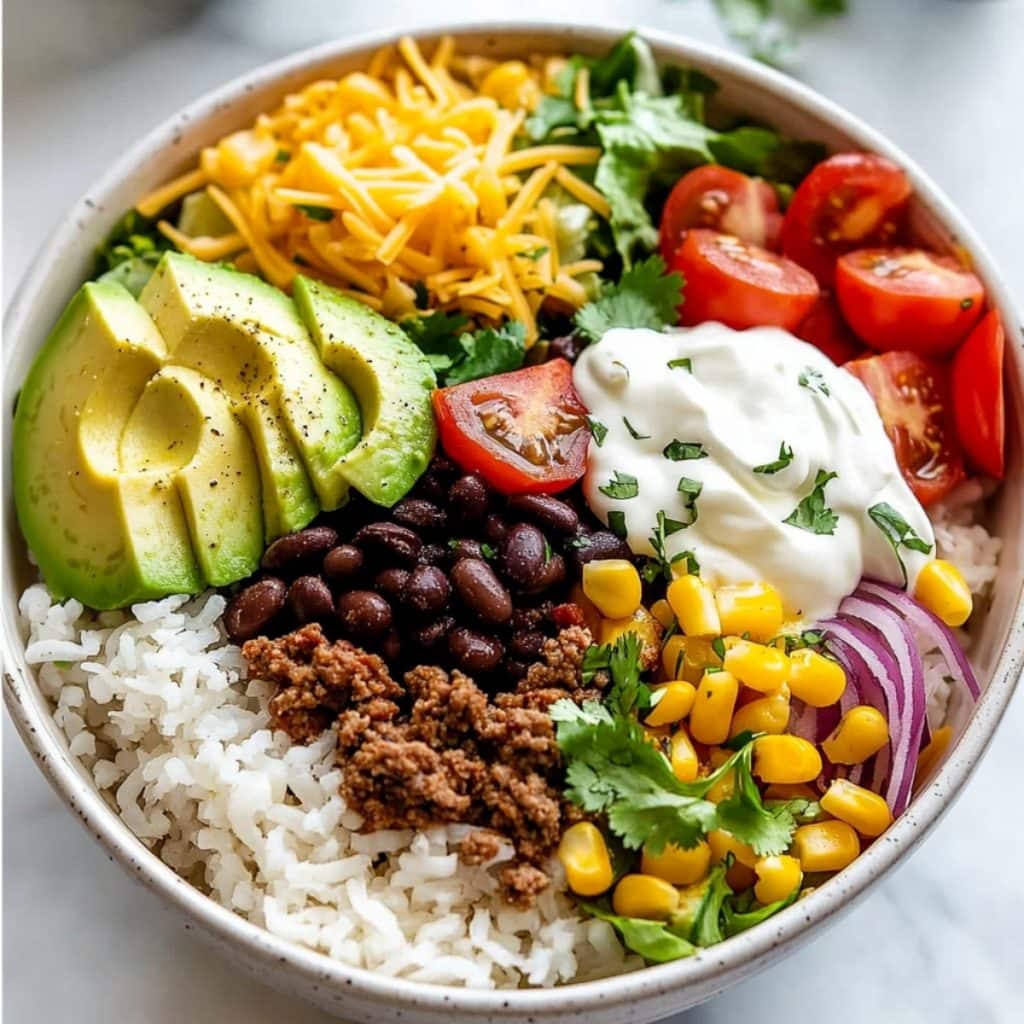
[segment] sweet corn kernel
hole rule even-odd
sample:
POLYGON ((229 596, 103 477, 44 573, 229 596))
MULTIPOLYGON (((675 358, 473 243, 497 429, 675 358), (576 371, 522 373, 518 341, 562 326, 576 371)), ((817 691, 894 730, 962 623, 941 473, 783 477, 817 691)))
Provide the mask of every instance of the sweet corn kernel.
POLYGON ((674 774, 679 781, 688 782, 693 781, 698 777, 700 765, 698 757, 691 740, 685 729, 680 728, 673 735, 670 741, 670 752, 669 759, 674 774))
POLYGON ((643 873, 657 877, 673 885, 688 885, 699 881, 707 875, 710 863, 711 851, 706 841, 700 840, 694 848, 686 849, 670 843, 658 854, 650 853, 646 847, 642 850, 641 869, 643 873))
POLYGON ((584 619, 584 624, 595 639, 599 637, 603 620, 600 613, 584 592, 581 583, 575 583, 570 590, 570 600, 580 608, 584 619))
POLYGON ((500 104, 510 110, 523 109, 532 110, 540 98, 540 89, 526 65, 520 61, 506 61, 499 64, 487 73, 480 84, 480 92, 485 96, 493 98, 500 104))
POLYGON ((933 770, 948 748, 952 737, 952 727, 945 725, 933 731, 930 742, 920 752, 918 756, 915 770, 914 785, 915 789, 927 780, 933 770))
POLYGON ((677 634, 667 639, 662 652, 662 661, 666 676, 671 679, 683 679, 692 683, 698 683, 708 667, 721 667, 721 660, 713 648, 711 639, 704 637, 696 637, 682 636, 677 634))
POLYGON ((713 592, 697 575, 685 575, 674 580, 667 589, 666 598, 684 634, 688 636, 715 636, 722 632, 713 592))
POLYGON ((792 695, 812 707, 826 707, 838 701, 844 692, 846 685, 845 671, 839 663, 809 648, 805 648, 793 652, 789 658, 790 666, 789 685, 792 695))
POLYGON ((782 800, 786 801, 798 799, 817 801, 820 795, 810 786, 802 783, 782 783, 768 785, 763 792, 763 799, 768 800, 782 800))
POLYGON ((726 651, 722 666, 734 675, 743 685, 764 693, 775 691, 787 681, 790 669, 789 660, 785 653, 775 648, 737 638, 729 637, 725 642, 726 651))
POLYGON ((681 680, 675 680, 652 688, 652 695, 658 700, 644 721, 648 726, 659 726, 675 723, 686 717, 693 705, 697 691, 691 683, 681 680))
POLYGON ((599 634, 601 644, 613 644, 622 636, 630 632, 636 634, 644 647, 652 646, 657 648, 660 643, 660 627, 655 620, 645 608, 640 606, 631 617, 616 619, 602 619, 599 634))
POLYGON ((584 593, 604 617, 611 619, 623 619, 631 617, 641 605, 642 587, 640 577, 635 566, 627 559, 600 559, 584 564, 582 574, 582 587, 584 593))
POLYGON ((860 854, 860 841, 856 831, 848 823, 838 820, 829 820, 800 826, 795 831, 792 842, 792 854, 799 860, 804 873, 839 871, 850 863, 860 854))
POLYGON ((604 839, 599 829, 590 822, 583 821, 570 826, 562 835, 558 849, 558 857, 565 871, 568 884, 571 890, 581 896, 594 896, 605 892, 611 885, 614 877, 610 856, 604 839))
POLYGON ((779 734, 784 733, 788 724, 790 715, 790 697, 788 685, 784 684, 777 691, 749 702, 736 710, 731 725, 730 736, 735 736, 745 731, 779 734))
POLYGON ((670 738, 671 731, 669 726, 665 726, 649 727, 645 726, 644 731, 646 739, 660 751, 663 751, 665 742, 670 738))
POLYGON ((971 614, 973 601, 970 590, 960 570, 954 564, 942 559, 933 559, 922 568, 915 583, 914 598, 951 627, 958 627, 964 624, 971 614))
POLYGON ((892 816, 889 806, 883 797, 867 789, 843 779, 835 779, 820 800, 820 804, 823 810, 834 817, 851 825, 862 835, 870 837, 878 836, 887 829, 892 822, 892 816))
POLYGON ((690 732, 695 741, 709 745, 722 743, 728 736, 739 689, 738 682, 731 673, 722 670, 705 673, 699 684, 694 704, 689 716, 690 732))
POLYGON ((764 906, 787 898, 802 884, 803 874, 799 860, 792 856, 783 855, 760 858, 753 868, 758 879, 754 887, 755 899, 764 906))
POLYGON ((748 636, 755 641, 766 642, 778 633, 783 621, 783 610, 780 596, 773 586, 763 581, 744 584, 720 587, 715 593, 715 600, 722 633, 748 636))
POLYGON ((735 770, 730 770, 723 775, 709 787, 705 798, 711 802, 716 804, 728 799, 734 795, 735 789, 735 770))
POLYGON ((749 845, 739 840, 730 833, 723 830, 713 830, 707 834, 706 838, 711 852, 712 863, 718 863, 724 860, 728 854, 732 854, 736 861, 750 868, 754 867, 758 859, 757 855, 749 845))
POLYGON ((653 602, 650 608, 650 612, 663 628, 670 629, 675 622, 675 618, 671 608, 666 599, 661 598, 653 602))
POLYGON ((244 187, 250 184, 273 163, 278 147, 277 143, 270 137, 259 135, 249 129, 229 134, 217 144, 216 176, 219 183, 230 188, 244 187))
POLYGON ((612 898, 612 905, 615 913, 622 916, 662 920, 667 919, 678 908, 679 895, 676 889, 668 882, 652 875, 644 874, 627 874, 619 881, 614 890, 612 898))
POLYGON ((867 705, 858 705, 847 712, 833 731, 820 745, 832 764, 859 764, 883 748, 889 740, 888 726, 885 717, 874 707, 867 705))
POLYGON ((819 775, 822 769, 821 757, 814 745, 808 741, 792 735, 767 735, 754 740, 754 773, 766 783, 797 783, 811 781, 819 775))

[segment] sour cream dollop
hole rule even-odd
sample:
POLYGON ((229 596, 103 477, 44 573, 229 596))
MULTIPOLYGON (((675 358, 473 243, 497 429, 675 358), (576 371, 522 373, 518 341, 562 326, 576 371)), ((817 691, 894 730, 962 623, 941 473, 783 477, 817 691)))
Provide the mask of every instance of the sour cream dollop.
POLYGON ((935 541, 930 521, 903 478, 872 398, 859 380, 786 331, 768 327, 736 331, 715 322, 661 333, 645 329, 614 329, 580 355, 573 381, 591 416, 594 431, 583 488, 591 508, 603 521, 622 531, 632 551, 652 556, 661 512, 665 553, 669 558, 691 551, 703 578, 713 585, 765 580, 778 589, 791 619, 812 621, 830 616, 863 576, 903 584, 902 559, 910 588, 930 555, 894 543, 877 520, 895 512, 932 553, 935 541))

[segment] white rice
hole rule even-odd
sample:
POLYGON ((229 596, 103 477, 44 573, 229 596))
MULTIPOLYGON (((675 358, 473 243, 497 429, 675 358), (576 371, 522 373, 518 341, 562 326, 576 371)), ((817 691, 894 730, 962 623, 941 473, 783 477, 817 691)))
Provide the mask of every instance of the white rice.
MULTIPOLYGON (((498 897, 496 880, 486 866, 468 868, 457 861, 458 842, 470 829, 460 826, 359 835, 360 818, 341 799, 331 733, 309 746, 292 745, 284 733, 270 731, 267 704, 274 688, 245 680, 240 648, 227 643, 218 623, 225 599, 215 594, 138 604, 128 613, 85 614, 77 601, 55 604, 43 583, 25 590, 19 605, 28 635, 27 655, 74 754, 130 828, 171 866, 221 904, 277 934, 349 964, 416 980, 481 988, 541 985, 599 977, 641 967, 642 960, 625 952, 608 923, 579 917, 559 878, 530 911, 514 911, 498 897)), ((496 860, 507 860, 513 852, 506 847, 496 860)))
MULTIPOLYGON (((344 963, 414 980, 482 988, 548 985, 620 973, 642 966, 642 960, 625 952, 608 923, 579 917, 554 863, 555 883, 530 911, 515 911, 502 902, 489 866, 467 867, 458 862, 457 848, 466 826, 358 834, 360 819, 341 799, 331 733, 305 748, 270 730, 267 706, 273 688, 245 678, 240 648, 227 643, 219 622, 225 603, 222 596, 178 597, 133 606, 130 611, 87 615, 77 601, 54 603, 45 585, 36 583, 23 593, 19 605, 27 637, 27 656, 74 755, 128 826, 172 867, 221 904, 279 936, 320 951, 344 963)), ((1000 543, 976 522, 981 487, 969 483, 933 513, 939 554, 957 563, 974 592, 982 594, 994 578, 1000 543)), ((933 728, 944 720, 951 692, 938 657, 925 655, 929 721, 933 728)), ((495 862, 512 856, 506 847, 495 862)))

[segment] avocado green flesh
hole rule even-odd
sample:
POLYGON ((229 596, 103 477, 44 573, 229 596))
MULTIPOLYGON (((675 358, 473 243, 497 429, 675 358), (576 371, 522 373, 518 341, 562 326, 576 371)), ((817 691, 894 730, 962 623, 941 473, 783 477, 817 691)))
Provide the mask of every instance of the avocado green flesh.
POLYGON ((247 417, 261 463, 269 478, 264 487, 280 486, 285 493, 266 512, 267 538, 298 528, 310 507, 338 508, 347 498, 348 482, 336 469, 338 462, 359 443, 361 432, 360 408, 348 387, 321 361, 305 327, 287 296, 259 279, 222 266, 208 264, 182 254, 167 253, 139 298, 167 343, 171 360, 212 378, 234 401, 236 413, 261 405, 260 415, 247 417), (300 482, 300 472, 309 476, 304 487, 300 482), (285 436, 277 436, 283 425, 285 436))
POLYGON ((118 464, 118 447, 123 429, 149 378, 157 372, 166 354, 163 340, 147 316, 123 287, 108 281, 85 285, 68 306, 33 365, 19 397, 13 429, 14 494, 20 525, 47 584, 57 597, 73 596, 96 609, 114 608, 169 593, 194 592, 202 587, 202 579, 191 550, 179 500, 151 474, 121 474, 118 464))
POLYGON ((120 442, 120 461, 123 471, 168 482, 180 501, 192 549, 206 582, 219 587, 255 572, 264 546, 259 468, 249 435, 233 413, 229 399, 212 381, 185 367, 166 366, 150 379, 132 413, 120 442))
POLYGON ((294 302, 319 349, 321 361, 347 383, 358 399, 363 425, 363 439, 337 462, 336 470, 349 484, 374 503, 389 507, 405 496, 429 463, 437 438, 431 398, 436 380, 426 358, 398 327, 355 300, 301 275, 293 285, 294 302))

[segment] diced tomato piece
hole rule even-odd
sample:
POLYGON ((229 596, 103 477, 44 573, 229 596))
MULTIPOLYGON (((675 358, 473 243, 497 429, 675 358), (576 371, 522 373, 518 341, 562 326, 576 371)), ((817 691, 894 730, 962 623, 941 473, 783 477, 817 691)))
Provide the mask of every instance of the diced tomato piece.
POLYGON ((983 318, 956 352, 952 366, 952 388, 954 417, 959 438, 971 463, 984 472, 998 479, 1004 476, 1005 414, 1003 371, 1005 335, 998 311, 992 310, 983 318))
POLYGON ((808 315, 800 325, 796 332, 797 336, 818 348, 834 362, 840 365, 868 352, 864 344, 858 340, 843 319, 833 296, 827 292, 822 292, 808 315))
POLYGON ((949 372, 947 366, 907 351, 894 351, 850 362, 844 366, 863 382, 874 399, 887 433, 893 445, 901 471, 922 505, 928 505, 942 498, 965 477, 963 459, 953 423, 949 391, 949 372))
POLYGON ((433 398, 434 410, 443 447, 449 456, 466 471, 479 473, 491 486, 503 493, 551 493, 566 489, 584 474, 590 435, 586 417, 587 411, 572 385, 572 367, 565 359, 555 359, 545 363, 435 391, 433 398))

